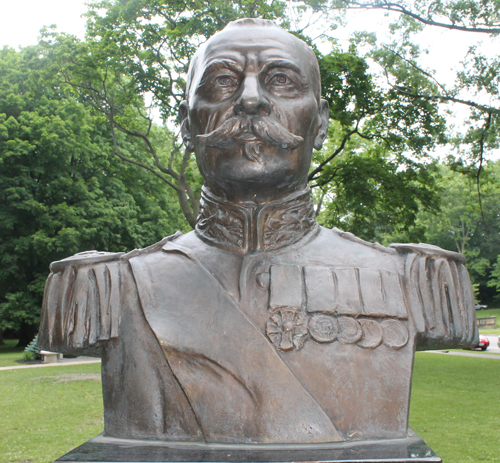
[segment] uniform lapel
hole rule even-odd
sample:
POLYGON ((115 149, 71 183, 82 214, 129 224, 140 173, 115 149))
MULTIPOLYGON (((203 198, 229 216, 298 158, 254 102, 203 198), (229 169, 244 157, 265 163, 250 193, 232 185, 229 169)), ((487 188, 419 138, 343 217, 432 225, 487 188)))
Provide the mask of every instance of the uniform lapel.
POLYGON ((162 252, 141 255, 130 260, 145 316, 154 332, 173 371, 184 390, 199 421, 206 439, 213 442, 305 443, 338 441, 342 439, 329 418, 281 359, 272 345, 243 312, 211 273, 188 251, 169 242, 162 252))

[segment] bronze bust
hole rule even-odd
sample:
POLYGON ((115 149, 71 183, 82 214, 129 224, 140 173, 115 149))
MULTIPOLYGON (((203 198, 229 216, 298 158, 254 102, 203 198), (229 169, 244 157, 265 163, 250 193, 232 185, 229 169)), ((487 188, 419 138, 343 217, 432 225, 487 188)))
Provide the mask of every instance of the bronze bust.
POLYGON ((368 243, 340 230, 324 229, 317 224, 306 180, 313 148, 320 150, 328 129, 328 103, 320 98, 320 75, 315 55, 306 44, 269 21, 246 19, 231 23, 196 52, 189 69, 187 99, 181 106, 182 135, 187 148, 193 150, 205 181, 202 196, 202 208, 195 231, 171 236, 147 248, 125 254, 88 252, 53 263, 46 288, 39 341, 45 350, 101 356, 106 437, 226 444, 309 444, 406 438, 408 430, 408 413, 414 350, 470 345, 477 336, 472 289, 462 255, 428 245, 382 245, 368 243))

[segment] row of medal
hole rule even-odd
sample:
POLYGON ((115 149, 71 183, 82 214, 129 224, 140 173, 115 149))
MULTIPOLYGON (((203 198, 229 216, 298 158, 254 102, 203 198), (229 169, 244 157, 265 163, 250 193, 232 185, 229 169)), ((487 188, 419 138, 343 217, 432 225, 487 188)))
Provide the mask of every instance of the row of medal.
POLYGON ((393 349, 399 349, 405 346, 409 339, 408 329, 401 321, 394 319, 386 319, 381 321, 365 318, 355 318, 344 316, 337 316, 321 313, 309 314, 290 308, 282 308, 272 315, 266 325, 266 334, 277 348, 284 351, 297 350, 303 347, 304 343, 309 337, 320 343, 331 343, 335 341, 345 344, 355 344, 366 349, 373 349, 382 344, 393 349))

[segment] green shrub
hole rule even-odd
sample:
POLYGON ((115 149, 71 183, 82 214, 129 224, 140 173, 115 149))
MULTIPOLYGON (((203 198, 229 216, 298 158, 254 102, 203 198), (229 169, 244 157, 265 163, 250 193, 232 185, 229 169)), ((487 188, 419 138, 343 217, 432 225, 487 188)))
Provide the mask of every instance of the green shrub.
POLYGON ((34 339, 30 342, 23 352, 23 356, 24 360, 28 361, 32 360, 41 359, 40 350, 37 345, 38 339, 38 335, 36 335, 34 339))

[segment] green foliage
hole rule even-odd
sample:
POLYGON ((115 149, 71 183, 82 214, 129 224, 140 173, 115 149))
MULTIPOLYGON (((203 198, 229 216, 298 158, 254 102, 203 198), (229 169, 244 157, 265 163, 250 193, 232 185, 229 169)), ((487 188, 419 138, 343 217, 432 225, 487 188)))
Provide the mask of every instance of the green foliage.
MULTIPOLYGON (((361 35, 354 39, 347 52, 335 46, 327 55, 317 53, 322 79, 322 95, 329 102, 331 122, 328 140, 325 147, 321 152, 313 154, 313 165, 309 176, 318 207, 318 220, 327 227, 336 226, 369 240, 377 239, 386 233, 395 234, 411 230, 415 238, 423 236, 413 225, 419 210, 436 210, 438 193, 432 174, 433 164, 427 153, 437 145, 445 142, 445 120, 439 115, 437 102, 425 100, 416 100, 389 87, 380 85, 368 65, 368 59, 386 60, 394 70, 396 66, 392 56, 383 55, 381 49, 365 57, 358 53, 358 47, 367 41, 372 42, 372 38, 361 35)), ((422 90, 436 87, 429 79, 423 78, 403 60, 399 60, 398 71, 400 80, 422 90)))
MULTIPOLYGON (((472 45, 457 66, 455 82, 447 85, 436 80, 436 71, 422 65, 421 56, 427 52, 418 46, 418 34, 426 27, 451 29, 465 34, 470 31, 474 33, 484 34, 484 39, 494 46, 494 41, 500 34, 500 2, 493 0, 476 2, 457 0, 433 1, 429 0, 385 2, 338 0, 329 0, 322 5, 323 14, 331 17, 332 21, 338 21, 339 11, 356 10, 378 10, 400 14, 391 15, 388 29, 393 39, 383 43, 367 33, 359 32, 353 35, 354 42, 364 46, 366 57, 375 61, 380 67, 380 76, 394 93, 395 102, 425 107, 427 103, 440 105, 443 113, 452 111, 460 105, 469 112, 462 127, 458 128, 449 123, 446 136, 453 146, 453 156, 459 158, 467 165, 482 166, 489 153, 498 148, 500 140, 500 96, 499 92, 500 76, 500 61, 497 54, 485 53, 480 45, 472 45)), ((425 126, 434 122, 431 117, 427 122, 421 121, 425 126)), ((447 141, 443 137, 440 142, 447 141)))
POLYGON ((497 258, 497 260, 493 265, 493 269, 491 272, 491 277, 487 284, 488 288, 489 287, 495 288, 496 292, 496 294, 494 298, 497 303, 500 303, 500 253, 497 258))
POLYGON ((473 282, 480 285, 481 301, 490 300, 494 293, 486 289, 492 286, 489 282, 494 275, 491 272, 493 264, 500 252, 500 243, 498 239, 500 231, 500 161, 488 165, 483 171, 481 178, 480 188, 478 193, 477 179, 442 167, 443 178, 440 180, 443 191, 441 198, 441 216, 435 217, 423 214, 419 219, 420 223, 426 226, 426 237, 431 242, 451 250, 462 252, 467 258, 467 263, 473 282))
POLYGON ((33 340, 28 344, 24 350, 23 355, 24 360, 33 360, 41 358, 40 351, 37 344, 38 344, 38 333, 33 340))
MULTIPOLYGON (((44 67, 43 55, 38 47, 31 47, 19 52, 6 48, 0 51, 0 199, 2 206, 0 213, 0 329, 18 330, 22 327, 37 326, 45 281, 50 262, 81 251, 93 249, 112 251, 122 251, 151 244, 165 235, 185 226, 175 199, 164 191, 162 182, 131 166, 118 162, 112 151, 112 135, 99 114, 95 115, 83 104, 74 99, 44 67)), ((138 145, 137 141, 123 140, 124 149, 134 151, 138 145)))
POLYGON ((433 26, 472 32, 492 33, 496 34, 500 33, 498 26, 500 22, 500 3, 495 0, 472 1, 464 0, 438 0, 434 1, 424 0, 402 0, 394 2, 376 2, 368 0, 355 1, 345 0, 333 0, 327 4, 329 8, 378 9, 402 14, 400 21, 407 26, 412 25, 415 29, 419 25, 425 24, 433 26))
POLYGON ((500 231, 500 161, 490 163, 481 170, 479 189, 477 182, 478 171, 473 169, 468 174, 454 170, 455 166, 451 167, 440 163, 434 175, 439 193, 439 210, 426 211, 419 208, 415 225, 399 235, 395 234, 385 236, 383 241, 415 241, 415 233, 421 233, 421 240, 449 250, 462 253, 466 256, 468 269, 475 288, 475 294, 478 300, 489 303, 494 296, 498 299, 500 287, 497 286, 497 264, 494 264, 500 254, 500 242, 498 238, 500 231))
MULTIPOLYGON (((346 146, 344 154, 332 160, 323 170, 323 179, 329 179, 324 185, 318 179, 318 190, 321 191, 323 206, 317 221, 329 227, 338 227, 345 231, 349 231, 364 239, 371 240, 380 239, 386 234, 395 234, 411 229, 413 238, 423 235, 413 225, 419 210, 425 207, 430 210, 437 210, 436 184, 432 173, 435 169, 435 164, 420 164, 392 155, 385 150, 383 145, 357 138, 353 140, 346 146)), ((328 143, 323 156, 328 156, 332 147, 328 143)))

